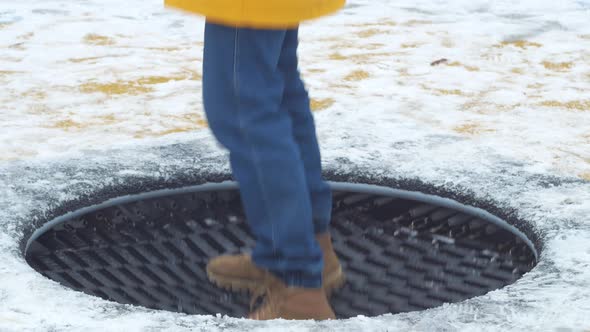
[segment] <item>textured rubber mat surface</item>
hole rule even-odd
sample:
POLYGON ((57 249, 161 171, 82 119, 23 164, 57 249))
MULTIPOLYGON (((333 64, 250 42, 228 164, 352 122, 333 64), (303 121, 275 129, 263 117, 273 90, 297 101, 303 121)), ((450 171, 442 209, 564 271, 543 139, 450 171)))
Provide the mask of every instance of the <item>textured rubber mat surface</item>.
MULTIPOLYGON (((28 263, 45 276, 71 288, 114 301, 191 314, 224 314, 241 317, 248 313, 249 297, 245 294, 232 294, 217 288, 208 282, 204 268, 210 258, 221 254, 247 251, 254 243, 245 223, 238 192, 232 189, 214 192, 194 192, 140 200, 95 210, 53 226, 32 242, 26 254, 28 263)), ((358 315, 373 316, 381 314, 421 310, 478 296, 512 283, 535 266, 535 257, 530 248, 515 235, 489 222, 468 214, 429 204, 399 198, 349 192, 335 192, 332 230, 335 247, 341 259, 347 278, 345 286, 332 297, 331 302, 338 316, 344 318, 358 315)))

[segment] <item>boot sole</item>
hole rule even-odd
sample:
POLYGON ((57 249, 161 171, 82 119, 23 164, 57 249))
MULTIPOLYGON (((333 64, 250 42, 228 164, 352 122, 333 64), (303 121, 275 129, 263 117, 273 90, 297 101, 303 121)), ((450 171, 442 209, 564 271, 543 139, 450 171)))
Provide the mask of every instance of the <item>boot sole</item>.
MULTIPOLYGON (((220 288, 233 292, 253 292, 260 287, 262 280, 260 279, 247 279, 227 276, 215 273, 207 269, 207 274, 210 281, 220 288)), ((339 289, 344 286, 346 280, 341 267, 337 270, 332 272, 324 279, 324 289, 327 296, 330 296, 334 291, 339 289)))

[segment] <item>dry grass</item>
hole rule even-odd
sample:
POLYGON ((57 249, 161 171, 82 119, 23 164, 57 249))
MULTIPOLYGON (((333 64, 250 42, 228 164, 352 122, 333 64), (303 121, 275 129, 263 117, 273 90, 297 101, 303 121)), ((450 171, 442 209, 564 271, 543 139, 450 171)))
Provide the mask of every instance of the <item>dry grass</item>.
POLYGON ((448 66, 455 67, 462 67, 471 72, 475 72, 480 71, 480 68, 475 66, 466 65, 462 63, 456 61, 454 62, 448 63, 444 63, 448 66))
POLYGON ((150 137, 160 137, 172 134, 190 132, 206 128, 208 124, 205 119, 200 119, 195 121, 195 123, 185 125, 181 125, 175 126, 171 128, 159 131, 148 130, 144 130, 138 131, 134 134, 134 138, 140 139, 150 137))
POLYGON ((341 61, 349 59, 347 58, 349 57, 345 56, 338 52, 337 52, 329 55, 329 59, 332 60, 341 61))
POLYGON ((546 85, 542 83, 535 83, 527 85, 527 88, 532 89, 540 89, 544 87, 546 85))
POLYGON ((94 127, 110 126, 117 123, 118 121, 114 115, 110 114, 110 115, 97 116, 92 119, 86 120, 83 123, 68 119, 61 120, 47 126, 47 128, 60 129, 66 131, 79 131, 94 127))
POLYGON ((115 40, 109 37, 96 34, 87 34, 83 39, 84 44, 104 46, 113 45, 115 44, 115 40))
POLYGON ((422 25, 429 25, 433 23, 432 21, 426 20, 408 20, 410 21, 403 22, 401 25, 409 27, 412 27, 422 25))
POLYGON ((201 75, 195 71, 189 71, 185 73, 173 76, 149 76, 140 78, 136 80, 110 82, 108 83, 88 82, 80 85, 80 91, 84 93, 101 93, 112 96, 113 95, 138 95, 148 93, 153 91, 153 85, 168 83, 172 81, 191 80, 201 80, 201 75))
POLYGON ((179 51, 184 49, 180 47, 149 47, 145 49, 165 52, 174 52, 179 51))
POLYGON ((364 80, 370 77, 370 75, 368 72, 361 70, 357 70, 352 72, 343 79, 346 81, 359 81, 364 80))
POLYGON ((324 110, 330 107, 335 103, 334 99, 330 98, 320 99, 311 98, 311 107, 312 111, 319 111, 324 110))
POLYGON ((357 32, 356 35, 361 38, 367 38, 382 34, 388 33, 389 32, 381 29, 374 28, 370 28, 372 29, 367 29, 357 32))
POLYGON ((467 123, 453 128, 453 131, 464 135, 475 136, 480 135, 486 133, 495 132, 495 130, 486 128, 478 124, 471 123, 467 123))
POLYGON ((67 120, 62 120, 48 126, 50 128, 60 129, 66 131, 79 130, 84 129, 90 126, 88 123, 82 123, 74 121, 70 119, 65 119, 67 120))
POLYGON ((383 19, 383 20, 372 22, 361 23, 353 24, 350 26, 357 27, 370 27, 377 26, 381 27, 386 26, 392 27, 397 25, 397 22, 394 21, 389 19, 383 19))
POLYGON ((33 32, 29 32, 18 36, 17 39, 27 41, 34 37, 35 33, 33 32))
POLYGON ((404 49, 414 48, 418 48, 420 45, 421 44, 413 43, 403 43, 399 46, 404 49))
POLYGON ((393 57, 401 55, 404 55, 404 53, 385 52, 373 53, 364 53, 348 55, 343 55, 338 52, 329 55, 329 60, 342 61, 348 60, 360 64, 375 63, 383 60, 384 57, 393 57))
POLYGON ((88 63, 93 64, 97 62, 97 60, 104 58, 105 57, 85 57, 83 58, 72 58, 68 60, 69 62, 76 63, 88 63))
POLYGON ((45 90, 37 89, 31 89, 24 92, 19 95, 23 98, 37 100, 42 100, 47 98, 47 93, 45 90))
POLYGON ((110 96, 115 95, 138 95, 146 93, 153 91, 151 87, 144 86, 132 81, 120 81, 116 82, 106 83, 101 83, 91 82, 83 84, 79 86, 81 92, 90 94, 93 93, 102 93, 110 96))
POLYGON ((575 100, 566 102, 562 102, 553 100, 545 101, 540 103, 541 106, 571 110, 576 111, 590 111, 590 100, 575 100))
MULTIPOLYGON (((134 138, 159 137, 171 134, 194 131, 205 128, 209 125, 207 123, 198 113, 190 114, 168 116, 169 120, 162 123, 162 127, 168 128, 166 129, 158 131, 147 129, 136 130, 132 132, 134 138)), ((78 132, 87 130, 91 128, 97 128, 111 126, 121 123, 113 114, 109 115, 100 116, 80 122, 69 119, 60 120, 45 127, 71 132, 78 132)))
POLYGON ((21 71, 1 70, 0 70, 0 78, 6 77, 11 75, 25 73, 21 71))
POLYGON ((138 84, 143 85, 151 85, 162 84, 167 83, 171 81, 176 81, 183 80, 187 78, 184 74, 180 76, 151 76, 140 78, 137 82, 138 84))
POLYGON ((95 56, 91 57, 73 58, 68 59, 69 62, 76 63, 94 64, 98 62, 100 59, 115 58, 125 57, 122 55, 107 55, 105 56, 95 56))
POLYGON ((562 62, 558 63, 547 61, 543 61, 542 63, 545 68, 554 71, 563 72, 568 71, 573 67, 573 63, 571 62, 562 62))
POLYGON ((376 50, 385 47, 386 45, 382 43, 366 43, 362 40, 357 39, 353 40, 339 37, 332 37, 320 39, 320 41, 331 44, 330 47, 332 49, 351 49, 356 50, 360 49, 367 50, 376 50))
POLYGON ((515 41, 505 41, 498 44, 494 45, 494 47, 502 48, 505 47, 510 46, 523 49, 527 49, 532 47, 539 48, 543 46, 542 44, 534 42, 530 42, 525 40, 517 40, 515 41))
POLYGON ((435 89, 433 90, 442 95, 449 95, 462 96, 466 96, 467 94, 462 91, 458 89, 449 89, 451 90, 445 89, 435 89))

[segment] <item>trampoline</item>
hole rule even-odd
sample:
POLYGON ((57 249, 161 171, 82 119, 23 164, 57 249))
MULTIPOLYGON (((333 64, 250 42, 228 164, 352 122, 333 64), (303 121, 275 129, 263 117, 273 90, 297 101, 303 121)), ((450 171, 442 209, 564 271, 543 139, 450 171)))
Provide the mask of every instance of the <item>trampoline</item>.
MULTIPOLYGON (((237 185, 231 181, 149 192, 116 198, 57 217, 38 228, 27 241, 25 255, 27 262, 41 274, 75 290, 116 302, 190 314, 221 314, 244 318, 249 308, 249 295, 241 293, 236 294, 217 288, 207 280, 205 266, 209 259, 221 254, 245 252, 252 248, 254 241, 245 222, 237 185)), ((520 230, 488 212, 437 196, 373 185, 331 182, 334 194, 332 232, 335 249, 341 260, 347 279, 346 284, 329 299, 339 319, 360 315, 369 316, 422 310, 479 296, 513 283, 535 266, 538 258, 534 245, 520 230)))

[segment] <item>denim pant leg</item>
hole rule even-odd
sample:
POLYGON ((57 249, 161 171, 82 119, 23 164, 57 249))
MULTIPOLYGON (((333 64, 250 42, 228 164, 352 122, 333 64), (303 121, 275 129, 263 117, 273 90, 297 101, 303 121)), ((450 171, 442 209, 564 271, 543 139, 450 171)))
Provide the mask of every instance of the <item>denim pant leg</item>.
POLYGON ((307 183, 310 195, 314 225, 314 230, 316 234, 327 232, 331 220, 332 200, 332 191, 328 184, 323 180, 321 159, 314 120, 310 107, 310 100, 299 72, 297 52, 298 46, 298 28, 286 32, 283 48, 279 61, 279 69, 284 76, 285 86, 281 108, 288 112, 291 116, 294 136, 299 148, 304 164, 307 183))
POLYGON ((311 206, 302 157, 294 138, 292 121, 289 113, 280 110, 286 81, 277 68, 286 34, 286 30, 267 30, 236 28, 207 23, 205 31, 205 42, 203 68, 203 97, 205 109, 210 126, 215 136, 229 151, 233 173, 239 184, 243 202, 249 225, 257 241, 252 256, 256 264, 273 272, 291 286, 315 288, 321 287, 322 254, 314 236, 311 206))

